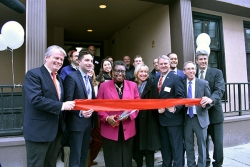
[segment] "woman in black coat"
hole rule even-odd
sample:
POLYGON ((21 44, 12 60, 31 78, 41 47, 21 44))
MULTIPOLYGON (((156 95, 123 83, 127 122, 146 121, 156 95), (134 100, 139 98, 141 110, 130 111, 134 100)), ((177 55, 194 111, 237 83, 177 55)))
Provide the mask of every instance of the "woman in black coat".
MULTIPOLYGON (((143 163, 143 156, 145 156, 146 160, 146 166, 149 167, 153 167, 154 165, 154 155, 155 151, 160 149, 160 140, 158 128, 158 111, 156 110, 140 110, 140 111, 136 119, 136 135, 134 139, 134 150, 133 148, 134 153, 133 157, 137 164, 137 167, 142 167, 143 163)), ((134 73, 135 77, 135 81, 137 84, 141 99, 156 99, 158 96, 157 91, 158 93, 157 88, 149 78, 148 68, 146 65, 140 64, 135 69, 134 73)))
POLYGON ((109 80, 112 80, 111 74, 112 72, 112 63, 107 59, 103 59, 101 63, 100 73, 98 75, 96 80, 101 83, 109 80))

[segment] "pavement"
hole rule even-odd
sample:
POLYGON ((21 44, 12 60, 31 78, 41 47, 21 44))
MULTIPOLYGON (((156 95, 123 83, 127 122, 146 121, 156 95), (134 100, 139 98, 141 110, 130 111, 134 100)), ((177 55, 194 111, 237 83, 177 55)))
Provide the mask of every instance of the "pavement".
MULTIPOLYGON (((250 143, 246 144, 240 145, 237 146, 224 148, 224 160, 223 167, 250 167, 250 143)), ((105 167, 105 165, 103 157, 103 151, 101 150, 98 155, 98 156, 95 161, 99 163, 98 164, 91 167, 105 167)), ((161 167, 162 165, 162 160, 160 151, 159 150, 156 154, 155 152, 155 167, 161 167)), ((57 167, 63 167, 63 162, 60 161, 62 160, 58 160, 57 167)), ((136 164, 133 160, 133 166, 131 167, 136 167, 136 164)), ((210 158, 212 158, 212 151, 210 151, 210 158)), ((199 155, 196 155, 196 159, 197 157, 199 155)), ((145 165, 145 163, 143 167, 147 166, 145 165)))

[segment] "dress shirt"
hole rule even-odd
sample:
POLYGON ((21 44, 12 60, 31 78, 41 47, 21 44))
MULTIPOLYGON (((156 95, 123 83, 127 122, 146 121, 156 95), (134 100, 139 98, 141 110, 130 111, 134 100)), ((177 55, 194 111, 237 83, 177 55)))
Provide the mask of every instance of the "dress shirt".
MULTIPOLYGON (((82 78, 86 86, 85 77, 87 75, 87 77, 89 77, 88 74, 86 74, 79 68, 79 70, 82 76, 82 78)), ((90 81, 87 83, 89 88, 90 88, 90 93, 89 91, 88 99, 92 99, 92 90, 91 86, 90 81)))
MULTIPOLYGON (((56 77, 56 82, 58 90, 58 92, 61 96, 61 87, 59 82, 57 78, 56 77)), ((48 67, 45 66, 47 65, 44 65, 45 67, 48 71, 53 81, 52 72, 48 67)), ((56 74, 57 76, 57 73, 56 74)))
MULTIPOLYGON (((192 87, 192 98, 195 98, 195 77, 192 81, 191 79, 192 85, 191 83, 192 87)), ((189 82, 190 82, 187 78, 186 86, 187 84, 187 90, 186 90, 188 93, 189 82)), ((197 114, 196 109, 195 105, 194 107, 193 105, 193 114, 197 114)), ((189 108, 187 111, 187 114, 189 114, 189 108)))
POLYGON ((177 68, 176 68, 173 70, 171 69, 172 72, 174 72, 174 74, 177 74, 177 68))
MULTIPOLYGON (((166 77, 170 71, 167 72, 167 73, 163 75, 162 81, 162 85, 164 82, 166 77)), ((159 82, 158 80, 158 84, 159 86, 159 82)), ((161 76, 160 75, 160 77, 161 77, 161 76)))

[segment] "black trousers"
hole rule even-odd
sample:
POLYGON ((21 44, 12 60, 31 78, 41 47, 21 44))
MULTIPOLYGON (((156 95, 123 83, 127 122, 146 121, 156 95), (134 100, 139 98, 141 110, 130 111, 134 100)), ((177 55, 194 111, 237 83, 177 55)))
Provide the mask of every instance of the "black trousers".
POLYGON ((55 167, 56 165, 57 157, 60 151, 61 145, 61 138, 62 134, 60 130, 59 129, 55 139, 53 141, 49 142, 35 142, 27 140, 25 140, 26 145, 27 161, 27 167, 55 167))
POLYGON ((88 128, 83 131, 69 131, 69 136, 70 142, 69 140, 70 145, 70 149, 69 166, 72 167, 84 167, 87 159, 89 145, 91 137, 91 128, 88 128))
POLYGON ((223 154, 223 121, 222 123, 210 124, 208 126, 207 139, 206 143, 206 147, 207 163, 210 163, 211 161, 209 157, 209 134, 211 137, 212 141, 214 145, 213 155, 213 159, 216 160, 213 162, 213 166, 220 167, 222 166, 224 157, 223 154))
POLYGON ((184 159, 183 152, 183 129, 183 125, 171 126, 161 126, 160 124, 159 128, 161 143, 161 150, 163 162, 162 167, 182 167, 183 165, 183 157, 184 159))
POLYGON ((133 143, 133 137, 128 139, 129 140, 124 140, 123 130, 122 128, 122 124, 120 124, 119 134, 118 141, 111 140, 103 137, 103 149, 105 165, 107 167, 132 167, 132 161, 133 147, 132 149, 133 143))
POLYGON ((146 163, 146 167, 154 167, 154 151, 146 150, 139 150, 135 151, 134 149, 134 160, 136 161, 137 167, 142 167, 143 165, 143 157, 145 156, 146 163))

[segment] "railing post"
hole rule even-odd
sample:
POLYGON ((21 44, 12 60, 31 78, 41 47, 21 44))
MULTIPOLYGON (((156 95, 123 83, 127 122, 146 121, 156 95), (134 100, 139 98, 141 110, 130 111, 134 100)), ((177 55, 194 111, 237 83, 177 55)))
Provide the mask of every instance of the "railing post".
POLYGON ((239 109, 239 116, 243 115, 242 114, 242 105, 241 92, 241 84, 238 84, 238 95, 239 109))

